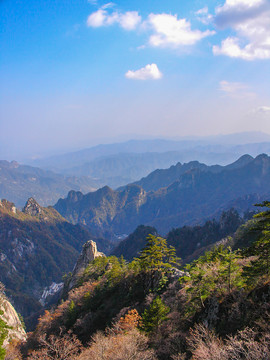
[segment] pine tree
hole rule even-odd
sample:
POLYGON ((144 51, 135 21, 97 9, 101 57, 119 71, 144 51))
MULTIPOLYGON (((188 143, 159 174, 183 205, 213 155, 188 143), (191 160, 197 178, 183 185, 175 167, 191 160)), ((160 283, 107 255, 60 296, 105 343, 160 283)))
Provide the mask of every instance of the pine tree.
POLYGON ((146 245, 142 250, 138 259, 141 268, 145 271, 164 270, 168 270, 174 266, 179 265, 180 259, 176 257, 176 250, 173 246, 168 247, 166 239, 149 234, 146 245))
POLYGON ((156 297, 153 301, 148 309, 146 309, 142 315, 142 324, 141 328, 147 333, 150 333, 154 331, 159 327, 162 322, 166 320, 167 317, 166 317, 170 310, 169 307, 164 304, 160 297, 156 297))

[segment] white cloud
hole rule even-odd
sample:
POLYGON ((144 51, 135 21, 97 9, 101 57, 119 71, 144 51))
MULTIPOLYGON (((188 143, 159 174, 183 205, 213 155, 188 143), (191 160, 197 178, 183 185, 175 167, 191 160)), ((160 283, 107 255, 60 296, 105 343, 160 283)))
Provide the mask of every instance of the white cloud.
POLYGON ((126 30, 132 30, 136 28, 139 24, 141 21, 141 15, 140 17, 137 11, 130 11, 120 15, 119 19, 119 23, 122 28, 126 30))
POLYGON ((141 17, 137 11, 131 11, 123 13, 116 11, 110 14, 108 12, 106 9, 114 5, 112 3, 108 3, 94 13, 90 14, 87 20, 87 26, 91 27, 95 27, 108 26, 118 23, 123 29, 128 30, 134 30, 138 26, 141 21, 141 17))
POLYGON ((222 41, 221 46, 213 46, 213 53, 216 55, 224 55, 235 58, 240 58, 244 60, 266 59, 270 59, 270 2, 267 0, 226 0, 225 4, 217 8, 215 20, 217 26, 221 28, 232 28, 235 32, 237 36, 229 37, 222 41))
POLYGON ((129 70, 125 75, 125 77, 129 79, 140 80, 157 80, 161 78, 162 78, 162 74, 158 68, 156 64, 152 63, 154 64, 149 64, 144 67, 140 69, 135 71, 129 70))
POLYGON ((208 30, 203 32, 199 30, 192 30, 190 22, 185 19, 178 19, 176 15, 164 14, 149 14, 147 22, 155 33, 149 37, 151 38, 149 40, 150 45, 157 47, 177 47, 183 45, 192 45, 205 37, 212 35, 216 32, 208 30))
POLYGON ((102 9, 99 9, 99 10, 93 13, 88 17, 87 22, 87 26, 92 27, 97 27, 104 26, 106 22, 106 11, 102 9))
POLYGON ((219 82, 219 90, 221 91, 227 96, 234 98, 247 98, 254 97, 257 95, 249 90, 249 86, 243 83, 237 82, 229 82, 224 80, 219 82))
POLYGON ((214 55, 226 55, 233 58, 240 58, 244 60, 266 59, 270 58, 270 46, 269 49, 261 47, 258 47, 254 44, 250 43, 243 47, 239 46, 240 40, 237 38, 231 38, 229 37, 222 41, 221 46, 221 47, 217 46, 213 46, 213 51, 214 55))
MULTIPOLYGON (((186 45, 193 45, 202 39, 215 33, 215 31, 205 30, 207 31, 193 30, 192 31, 190 22, 186 18, 178 19, 177 15, 173 15, 164 13, 160 14, 149 14, 146 20, 143 23, 141 17, 137 11, 130 11, 122 13, 118 11, 110 12, 106 9, 114 5, 113 3, 108 3, 95 12, 89 15, 87 22, 87 26, 92 27, 110 26, 116 23, 125 30, 135 30, 140 25, 141 30, 152 32, 149 39, 149 45, 156 47, 176 47, 186 45)), ((204 19, 203 21, 207 21, 211 17, 208 13, 208 8, 205 8, 198 11, 198 15, 203 15, 204 19)))

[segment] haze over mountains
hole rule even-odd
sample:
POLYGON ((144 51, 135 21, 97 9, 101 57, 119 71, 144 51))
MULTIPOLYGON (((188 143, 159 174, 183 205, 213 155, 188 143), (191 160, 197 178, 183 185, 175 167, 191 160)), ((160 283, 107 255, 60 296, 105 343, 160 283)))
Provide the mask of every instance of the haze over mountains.
POLYGON ((79 151, 43 159, 39 159, 29 162, 29 164, 67 175, 80 176, 91 176, 101 186, 107 185, 113 188, 115 188, 137 180, 158 168, 166 168, 179 162, 187 162, 196 160, 211 165, 215 164, 226 165, 236 160, 244 154, 249 154, 252 156, 256 156, 261 153, 270 153, 270 135, 258 132, 259 133, 243 133, 219 136, 195 138, 184 138, 180 140, 152 139, 154 140, 132 140, 120 143, 100 145, 79 151))
MULTIPOLYGON (((138 154, 152 152, 150 153, 181 152, 183 157, 192 156, 192 158, 179 159, 178 161, 192 161, 190 160, 207 161, 192 155, 199 154, 197 155, 207 157, 207 153, 211 160, 211 153, 220 154, 220 160, 225 155, 224 161, 232 162, 234 159, 227 156, 239 157, 245 153, 255 156, 263 152, 267 153, 266 149, 270 150, 270 135, 262 132, 245 132, 241 133, 206 137, 194 137, 184 138, 177 140, 160 139, 142 140, 131 140, 124 142, 98 145, 90 148, 42 159, 38 159, 26 162, 32 165, 53 170, 64 170, 83 165, 96 159, 113 155, 132 153, 138 154), (248 146, 250 151, 246 151, 248 146)), ((223 162, 218 161, 216 162, 222 164, 223 162)))
MULTIPOLYGON (((19 164, 15 162, 0 161, 0 198, 6 198, 21 208, 29 197, 33 197, 43 206, 52 205, 61 197, 65 197, 70 190, 80 191, 84 194, 107 185, 113 190, 130 183, 135 183, 143 186, 145 190, 156 190, 160 187, 170 185, 162 180, 164 173, 158 171, 150 177, 160 177, 159 181, 155 180, 155 187, 148 187, 143 183, 151 181, 147 176, 156 169, 166 169, 178 163, 187 163, 194 160, 194 163, 186 166, 197 167, 196 161, 209 165, 226 165, 235 161, 241 156, 245 154, 256 156, 261 153, 270 154, 270 136, 265 133, 244 133, 204 138, 196 138, 177 140, 154 139, 150 140, 131 140, 126 142, 106 145, 99 145, 88 149, 49 158, 30 161, 31 166, 19 164)), ((175 167, 175 173, 176 179, 185 168, 175 167)))
POLYGON ((107 186, 91 193, 84 195, 80 192, 71 191, 66 199, 60 199, 55 206, 56 210, 72 223, 81 223, 90 228, 95 234, 99 235, 107 233, 116 234, 130 233, 140 224, 155 226, 158 232, 164 234, 173 227, 177 227, 187 224, 195 224, 212 217, 223 210, 229 209, 234 201, 240 211, 245 211, 262 198, 266 198, 270 193, 269 187, 270 175, 270 158, 263 153, 255 158, 245 156, 233 164, 225 167, 208 167, 198 163, 198 167, 192 168, 182 174, 175 181, 175 168, 182 166, 171 167, 167 172, 167 186, 154 191, 146 191, 140 186, 133 183, 116 192, 107 186))
POLYGON ((0 161, 0 199, 3 198, 7 199, 15 203, 17 207, 23 207, 28 197, 34 197, 42 206, 50 205, 57 201, 59 197, 64 196, 72 189, 79 190, 83 192, 88 192, 94 190, 97 186, 94 180, 88 177, 84 177, 66 176, 49 171, 25 165, 21 165, 16 162, 0 161))

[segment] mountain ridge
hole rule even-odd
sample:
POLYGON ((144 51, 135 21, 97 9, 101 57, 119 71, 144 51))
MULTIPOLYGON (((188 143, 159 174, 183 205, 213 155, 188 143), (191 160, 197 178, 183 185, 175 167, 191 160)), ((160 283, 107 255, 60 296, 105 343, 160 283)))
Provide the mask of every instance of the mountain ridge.
MULTIPOLYGON (((248 158, 240 160, 235 168, 224 168, 220 171, 207 171, 194 168, 182 174, 179 179, 167 186, 154 191, 147 192, 139 185, 131 184, 118 192, 106 187, 95 192, 84 195, 78 193, 79 201, 73 202, 70 197, 58 200, 54 207, 65 217, 73 223, 79 222, 91 228, 95 233, 99 233, 104 227, 106 232, 117 233, 131 233, 138 225, 142 224, 156 227, 162 235, 174 227, 195 224, 213 217, 214 212, 227 209, 228 204, 236 198, 242 198, 248 195, 259 196, 267 196, 270 192, 269 186, 270 178, 270 159, 267 155, 263 154, 253 159, 248 158)), ((243 204, 243 210, 249 208, 243 204)))

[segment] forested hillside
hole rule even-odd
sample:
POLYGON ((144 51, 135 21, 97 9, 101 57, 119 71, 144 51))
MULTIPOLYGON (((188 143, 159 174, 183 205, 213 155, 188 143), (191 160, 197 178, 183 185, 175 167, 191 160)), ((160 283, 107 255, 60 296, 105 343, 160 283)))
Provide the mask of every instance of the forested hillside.
MULTIPOLYGON (((105 360, 133 359, 186 360, 190 359, 205 360, 270 359, 269 326, 270 295, 269 260, 270 202, 264 202, 261 206, 267 209, 255 215, 254 219, 249 221, 244 232, 239 230, 237 241, 244 235, 254 239, 241 249, 234 250, 229 246, 220 245, 212 248, 192 263, 182 266, 174 248, 167 245, 166 239, 153 235, 149 235, 146 244, 136 259, 128 264, 123 258, 109 257, 100 257, 91 262, 74 288, 57 308, 46 313, 40 319, 38 327, 30 336, 21 350, 26 359, 47 359, 51 356, 60 359, 85 359, 105 360)), ((246 245, 243 237, 241 243, 246 245)))

